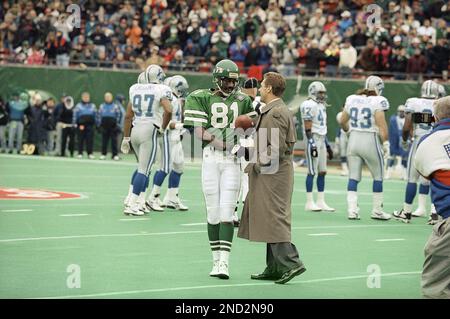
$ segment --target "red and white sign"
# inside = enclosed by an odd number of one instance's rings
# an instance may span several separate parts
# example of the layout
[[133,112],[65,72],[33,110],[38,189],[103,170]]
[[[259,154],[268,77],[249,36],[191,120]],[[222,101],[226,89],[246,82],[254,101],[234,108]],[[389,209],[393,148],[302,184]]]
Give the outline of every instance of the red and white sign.
[[16,199],[25,200],[53,200],[68,199],[79,198],[82,197],[78,194],[62,192],[42,190],[30,189],[8,188],[0,188],[0,200],[12,200]]

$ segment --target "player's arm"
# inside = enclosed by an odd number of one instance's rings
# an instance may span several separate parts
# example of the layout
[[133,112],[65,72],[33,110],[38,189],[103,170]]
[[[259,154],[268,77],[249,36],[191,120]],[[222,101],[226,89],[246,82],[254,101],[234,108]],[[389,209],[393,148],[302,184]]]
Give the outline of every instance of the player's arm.
[[161,98],[160,105],[163,107],[164,111],[163,116],[162,127],[160,127],[164,130],[166,129],[172,117],[172,106],[170,100],[166,98],[162,99]]
[[348,122],[350,118],[348,113],[347,113],[345,109],[344,111],[343,109],[342,114],[340,121],[340,124],[342,128],[345,132],[348,132],[349,128]]
[[379,129],[379,133],[381,140],[383,143],[387,141],[388,139],[388,129],[387,124],[385,118],[385,114],[383,110],[379,110],[375,112],[375,123]]
[[405,120],[404,125],[402,129],[402,139],[405,143],[412,134],[413,126],[412,117],[412,113],[405,113]]
[[131,102],[129,102],[127,106],[127,108],[124,121],[124,138],[130,138],[132,120],[134,117],[134,113],[132,109]]

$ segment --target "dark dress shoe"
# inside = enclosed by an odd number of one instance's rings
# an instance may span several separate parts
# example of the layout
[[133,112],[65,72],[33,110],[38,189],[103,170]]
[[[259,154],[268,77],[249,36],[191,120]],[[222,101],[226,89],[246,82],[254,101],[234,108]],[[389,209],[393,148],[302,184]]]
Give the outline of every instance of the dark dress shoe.
[[264,273],[264,272],[260,274],[253,274],[251,275],[251,279],[256,280],[276,280],[280,278],[278,275],[278,277],[274,275],[269,273]]
[[301,274],[306,271],[306,269],[302,264],[302,266],[294,268],[284,273],[281,278],[275,281],[276,284],[285,284],[296,276],[300,275]]

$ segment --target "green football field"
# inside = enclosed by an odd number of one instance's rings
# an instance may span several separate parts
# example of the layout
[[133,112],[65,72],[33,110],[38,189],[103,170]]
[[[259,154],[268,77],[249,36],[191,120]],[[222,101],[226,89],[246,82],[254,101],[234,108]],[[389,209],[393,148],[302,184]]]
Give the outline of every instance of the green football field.
[[[346,178],[331,174],[326,178],[327,202],[338,209],[336,213],[304,212],[305,192],[305,169],[296,169],[293,199],[292,240],[298,249],[307,269],[305,273],[285,285],[251,280],[250,274],[262,271],[265,266],[265,244],[249,242],[235,237],[230,260],[230,280],[208,277],[211,266],[211,256],[206,229],[206,215],[201,187],[199,163],[187,164],[181,183],[181,197],[190,208],[188,212],[169,211],[162,213],[154,213],[141,217],[129,217],[122,214],[123,202],[134,167],[131,156],[122,162],[0,155],[0,188],[16,188],[70,192],[80,194],[82,198],[58,200],[0,200],[0,298],[251,298],[421,298],[420,277],[423,261],[423,248],[431,230],[425,218],[417,218],[409,225],[393,220],[384,222],[370,219],[371,199],[371,180],[366,175],[359,187],[361,221],[349,221],[346,217]],[[399,180],[385,181],[385,209],[388,213],[399,208],[403,201],[405,183]]]

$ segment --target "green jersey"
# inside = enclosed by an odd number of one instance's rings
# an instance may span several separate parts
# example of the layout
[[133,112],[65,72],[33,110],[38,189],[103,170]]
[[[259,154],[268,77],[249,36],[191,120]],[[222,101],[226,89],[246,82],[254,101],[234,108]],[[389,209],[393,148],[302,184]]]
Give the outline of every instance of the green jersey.
[[[224,141],[232,142],[234,135],[234,121],[238,116],[243,115],[254,116],[256,113],[252,105],[252,101],[249,96],[239,91],[225,98],[213,93],[214,91],[207,89],[202,89],[190,93],[185,102],[184,121],[184,126],[200,126],[206,129],[212,134],[218,137],[222,136]],[[205,142],[203,147],[209,143]]]

